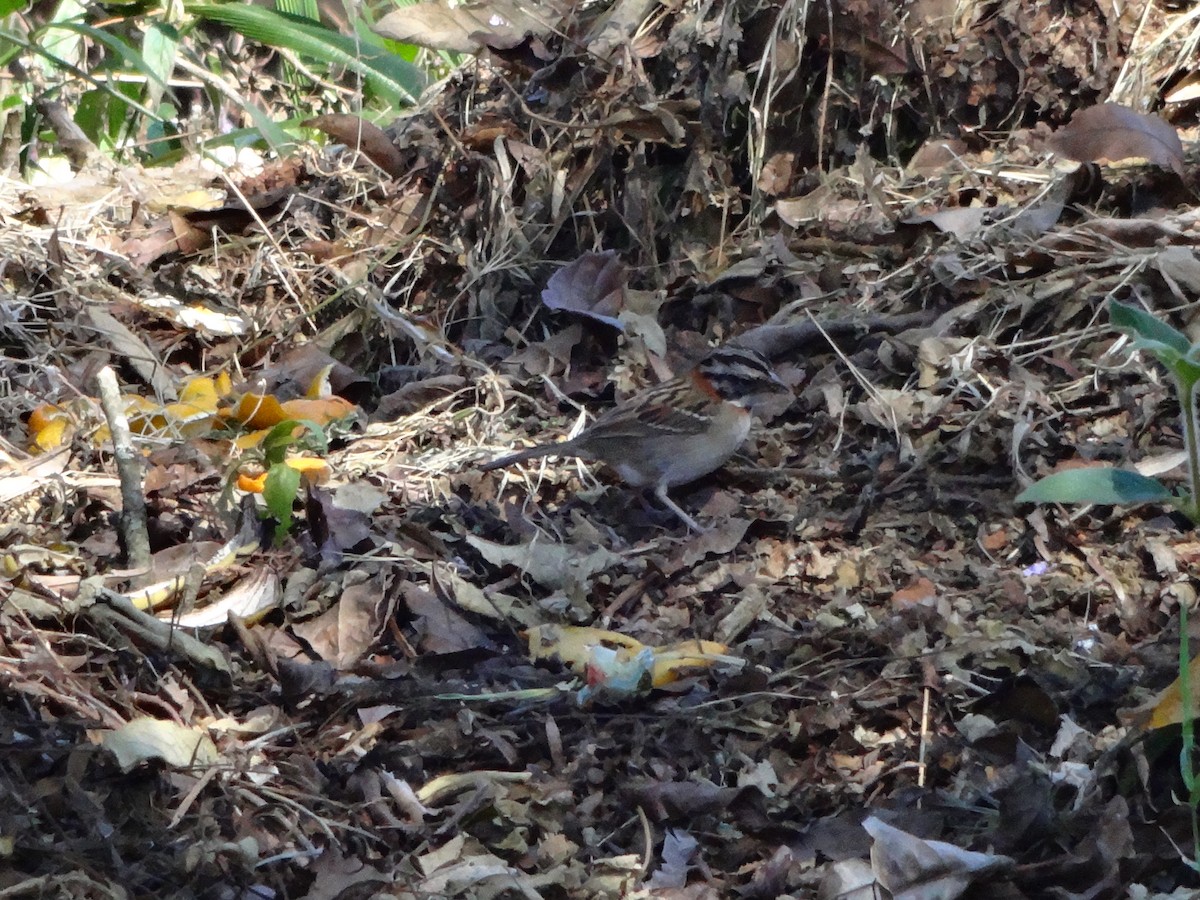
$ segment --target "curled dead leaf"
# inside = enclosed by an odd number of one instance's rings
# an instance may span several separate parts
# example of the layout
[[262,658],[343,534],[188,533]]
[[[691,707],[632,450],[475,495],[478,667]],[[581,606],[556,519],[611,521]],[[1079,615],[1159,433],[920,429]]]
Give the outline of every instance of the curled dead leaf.
[[585,253],[552,275],[542,293],[542,300],[548,308],[580,314],[621,330],[623,326],[617,317],[625,305],[626,275],[625,268],[613,250],[599,253]]

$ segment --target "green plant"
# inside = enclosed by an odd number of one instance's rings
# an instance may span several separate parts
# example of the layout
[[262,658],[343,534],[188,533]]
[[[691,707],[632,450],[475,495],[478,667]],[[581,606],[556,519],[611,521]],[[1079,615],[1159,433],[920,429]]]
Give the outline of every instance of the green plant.
[[296,450],[307,450],[323,456],[328,452],[328,440],[322,428],[313,421],[289,419],[274,426],[262,441],[261,448],[266,476],[262,493],[267,513],[276,520],[275,543],[280,544],[291,529],[293,506],[301,488],[302,472],[287,460],[288,452]]
[[260,43],[296,52],[330,66],[340,66],[363,78],[367,90],[393,108],[406,107],[418,97],[426,82],[424,72],[385,46],[384,39],[365,31],[352,36],[343,35],[305,17],[265,8],[234,3],[192,3],[185,6],[189,13],[202,19],[219,22]]
[[1158,480],[1129,470],[1106,468],[1083,468],[1052,474],[1032,484],[1017,496],[1016,503],[1087,503],[1129,505],[1148,503],[1165,503],[1181,511],[1195,523],[1200,523],[1200,423],[1197,418],[1197,387],[1200,382],[1200,343],[1192,344],[1184,334],[1141,309],[1115,301],[1109,301],[1110,320],[1114,327],[1133,338],[1133,347],[1152,352],[1172,376],[1181,407],[1181,415],[1188,470],[1188,487],[1177,494]]
[[[1141,309],[1115,301],[1109,301],[1109,316],[1114,327],[1133,338],[1133,347],[1152,352],[1170,373],[1179,399],[1188,471],[1188,488],[1177,494],[1158,480],[1128,470],[1095,468],[1079,469],[1053,474],[1036,482],[1018,495],[1017,502],[1062,503],[1138,504],[1152,502],[1166,503],[1181,511],[1195,523],[1200,523],[1200,424],[1197,413],[1197,391],[1200,384],[1200,343],[1192,344],[1184,334]],[[1200,872],[1200,774],[1194,765],[1196,742],[1190,672],[1190,653],[1188,635],[1188,603],[1180,603],[1180,639],[1179,662],[1181,701],[1181,745],[1179,767],[1186,794],[1185,803],[1189,807],[1193,840],[1193,858],[1184,862]]]
[[[320,22],[316,0],[276,0],[279,10],[233,2],[214,3],[197,0],[134,0],[114,6],[90,6],[79,0],[59,0],[45,13],[10,0],[0,0],[0,64],[29,73],[0,88],[0,112],[20,114],[24,166],[46,153],[40,146],[63,136],[62,121],[51,122],[55,135],[45,128],[44,101],[63,107],[90,143],[111,159],[132,155],[144,163],[169,163],[201,145],[203,149],[264,143],[280,154],[289,153],[301,133],[299,123],[321,112],[354,112],[370,119],[385,119],[420,95],[429,80],[425,67],[444,68],[447,61],[423,53],[424,67],[413,63],[423,51],[382,38],[372,31],[369,7],[349,7],[342,31]],[[262,53],[230,57],[227,30],[277,51],[270,66],[262,65]],[[207,97],[211,121],[190,117],[183,102],[198,85]],[[237,108],[248,127],[218,134],[217,110]],[[201,126],[185,132],[185,124]]]

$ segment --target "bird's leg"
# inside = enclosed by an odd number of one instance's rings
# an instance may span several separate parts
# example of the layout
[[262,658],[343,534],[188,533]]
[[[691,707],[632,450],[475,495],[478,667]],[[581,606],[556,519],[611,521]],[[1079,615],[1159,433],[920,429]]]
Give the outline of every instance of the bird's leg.
[[654,493],[656,497],[687,525],[689,529],[697,533],[704,533],[709,530],[701,526],[690,516],[668,497],[666,484],[660,484],[655,487]]

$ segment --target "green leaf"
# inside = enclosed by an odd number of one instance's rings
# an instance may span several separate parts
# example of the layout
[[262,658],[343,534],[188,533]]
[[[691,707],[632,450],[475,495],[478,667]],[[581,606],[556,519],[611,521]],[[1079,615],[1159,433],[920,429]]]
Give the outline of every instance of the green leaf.
[[[44,61],[50,66],[68,71],[83,81],[116,97],[141,113],[151,118],[155,118],[155,112],[138,103],[131,102],[129,97],[106,81],[101,81],[88,72],[71,63],[50,54],[39,44],[9,29],[0,28],[0,62],[6,64],[22,50],[32,53]],[[107,37],[104,32],[67,22],[59,22],[47,27],[79,31],[100,40]],[[32,134],[32,119],[29,127],[22,135],[23,139],[29,139]],[[127,52],[128,45],[122,45]]]
[[165,154],[171,152],[172,148],[177,149],[182,149],[178,129],[171,124],[171,120],[175,118],[176,112],[169,104],[163,103],[160,107],[161,120],[149,123],[141,150],[146,154],[145,164],[152,165]]
[[1151,314],[1140,308],[1113,300],[1109,302],[1109,310],[1110,320],[1113,326],[1136,339],[1139,345],[1158,353],[1158,348],[1168,349],[1181,356],[1186,355],[1191,348],[1191,344],[1186,335]]
[[320,12],[316,0],[276,0],[276,8],[281,12],[303,18],[313,22],[320,22]]
[[[282,128],[272,120],[269,114],[252,102],[242,107],[254,123],[257,130],[275,153],[280,157],[284,157],[291,153],[296,144]],[[209,141],[207,146],[216,146],[216,141]]]
[[108,139],[108,116],[111,93],[97,89],[85,92],[79,98],[73,118],[75,122],[92,142],[99,147],[112,146]]
[[[106,30],[94,27],[85,23],[73,21],[55,22],[51,27],[55,29],[61,29],[90,39],[105,46],[119,56],[123,64],[145,75],[152,84],[166,90],[168,86],[166,82],[145,58],[126,41]],[[153,112],[147,110],[152,117]]]
[[331,65],[341,66],[363,76],[373,90],[394,106],[406,106],[416,99],[424,88],[425,78],[420,69],[386,51],[377,43],[372,45],[316,24],[303,18],[289,15],[270,9],[233,3],[199,3],[188,5],[187,10],[198,17],[220,22],[251,39],[270,46],[285,48]]
[[1052,474],[1028,487],[1018,495],[1015,503],[1087,503],[1128,505],[1155,502],[1175,503],[1177,498],[1167,487],[1157,480],[1129,470],[1106,468],[1080,468]]
[[[282,463],[288,450],[292,448],[311,450],[323,455],[328,451],[328,441],[322,428],[315,421],[304,419],[287,419],[273,427],[264,438],[261,445],[266,465],[270,467]],[[299,434],[295,433],[297,428],[305,429]]]
[[[274,146],[261,129],[255,127],[238,129],[204,141],[201,152],[227,146],[241,147],[268,144]],[[299,117],[277,123],[271,123],[273,128],[282,138],[281,144],[288,145],[294,143],[288,135],[287,128],[300,133],[300,123],[308,117]],[[155,157],[150,163],[156,166],[175,164],[191,152],[176,148]]]
[[283,463],[277,463],[268,469],[262,495],[267,508],[279,524],[276,534],[277,541],[291,529],[292,519],[292,507],[297,495],[301,481],[301,472]]
[[180,40],[179,34],[175,27],[169,24],[153,21],[147,28],[142,45],[142,55],[148,69],[155,76],[148,82],[146,105],[152,108],[158,108],[164,93],[164,87],[168,82],[173,73]]
[[70,26],[86,17],[88,7],[79,0],[61,0],[46,26],[31,35],[33,41],[44,54],[43,60],[52,61],[51,65],[60,64],[71,66],[83,65],[83,42],[78,34],[64,33],[56,29],[65,28],[70,31]]
[[263,439],[261,445],[266,465],[272,467],[282,462],[288,449],[296,442],[294,432],[298,425],[297,420],[287,419],[274,426]]

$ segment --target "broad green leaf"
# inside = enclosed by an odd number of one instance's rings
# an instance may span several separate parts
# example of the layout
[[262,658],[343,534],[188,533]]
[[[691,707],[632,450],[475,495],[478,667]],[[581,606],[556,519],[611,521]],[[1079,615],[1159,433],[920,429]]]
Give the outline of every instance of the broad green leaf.
[[1016,503],[1062,503],[1137,504],[1153,502],[1175,503],[1176,498],[1167,487],[1157,480],[1129,470],[1106,468],[1080,468],[1052,474],[1028,487],[1017,496]]
[[[7,67],[11,62],[15,58],[21,54],[24,48],[18,44],[0,38],[0,65]],[[5,93],[8,94],[14,88],[11,84],[5,87]]]
[[1194,385],[1200,382],[1200,365],[1190,355],[1177,361],[1170,369],[1172,374],[1179,384],[1181,397],[1191,393]]
[[[127,42],[111,32],[80,22],[56,22],[53,27],[75,32],[107,47],[120,57],[123,64],[143,74],[153,83],[165,90],[168,85],[151,66],[144,57]],[[153,117],[155,113],[143,106],[138,108]],[[100,82],[90,79],[98,86],[102,86]]]
[[135,123],[138,118],[132,111],[138,106],[136,99],[141,89],[136,83],[116,82],[101,88],[97,88],[82,94],[73,119],[101,152],[110,155],[123,146],[122,136],[135,129]]
[[271,9],[234,3],[214,4],[200,3],[188,5],[188,11],[201,18],[221,22],[251,39],[267,45],[285,48],[331,65],[342,66],[362,76],[373,90],[394,106],[408,105],[421,93],[425,83],[424,74],[414,66],[382,49],[378,44],[370,45],[299,17],[287,15]]
[[292,507],[300,487],[301,472],[283,463],[277,463],[268,469],[262,495],[267,508],[279,524],[276,534],[277,542],[290,529],[292,522]]
[[175,149],[181,149],[178,129],[171,124],[176,114],[174,108],[169,104],[165,103],[160,105],[160,120],[152,122],[148,125],[142,149],[146,156],[144,162],[148,165],[152,165],[164,155]]
[[[409,62],[414,64],[418,54],[422,48],[415,45],[394,40],[387,38],[382,38],[383,45],[388,51]],[[358,30],[365,30],[371,27],[364,23]]]
[[299,423],[292,419],[287,419],[274,426],[263,439],[261,446],[267,466],[274,466],[282,462],[285,456],[287,449],[295,443],[294,433]]
[[23,0],[0,0],[0,17],[7,16],[25,7],[28,4]]
[[75,123],[94,144],[100,145],[107,128],[107,105],[110,94],[98,90],[90,90],[82,94],[77,102],[73,119]]
[[44,54],[43,59],[51,65],[76,66],[84,64],[82,45],[82,39],[76,34],[64,33],[57,28],[68,28],[78,20],[84,19],[87,13],[87,6],[78,0],[61,0],[46,27],[32,36],[33,41]]
[[153,21],[147,28],[142,45],[142,55],[148,69],[154,73],[154,78],[148,82],[146,105],[152,108],[158,108],[164,92],[164,87],[173,73],[180,40],[178,31],[173,25]]
[[[69,71],[78,78],[96,88],[104,90],[128,103],[139,112],[154,119],[155,113],[139,103],[132,102],[115,87],[106,81],[101,81],[87,71],[58,57],[51,56],[40,44],[8,29],[0,28],[0,48],[10,45],[16,49],[0,50],[0,60],[6,64],[13,56],[17,55],[23,50],[31,53],[45,60],[49,65]],[[97,32],[89,26],[81,26],[76,23],[58,22],[52,27],[88,33],[96,32],[97,40],[111,37],[102,32]],[[112,42],[130,52],[129,47],[113,37]],[[22,139],[28,139],[31,135],[23,132]]]
[[1169,348],[1180,356],[1186,355],[1191,347],[1191,343],[1184,334],[1143,309],[1114,300],[1109,303],[1110,320],[1113,326],[1138,340],[1139,344],[1158,353],[1157,347]]

